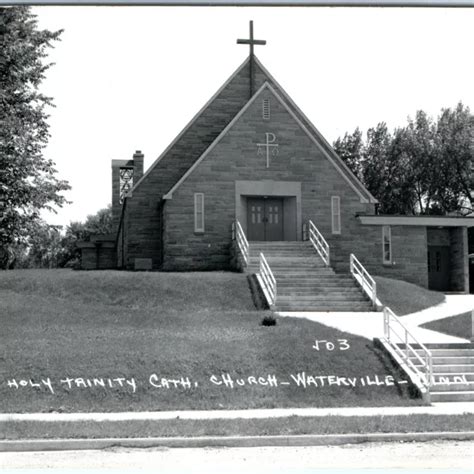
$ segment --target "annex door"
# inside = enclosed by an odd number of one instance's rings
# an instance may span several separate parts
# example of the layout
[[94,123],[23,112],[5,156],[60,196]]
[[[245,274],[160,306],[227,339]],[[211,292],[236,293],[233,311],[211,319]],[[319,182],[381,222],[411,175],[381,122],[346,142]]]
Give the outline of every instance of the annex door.
[[428,278],[429,288],[438,291],[448,291],[450,282],[449,274],[450,258],[450,248],[447,246],[428,246]]
[[247,203],[247,232],[249,241],[283,241],[283,198],[248,198]]

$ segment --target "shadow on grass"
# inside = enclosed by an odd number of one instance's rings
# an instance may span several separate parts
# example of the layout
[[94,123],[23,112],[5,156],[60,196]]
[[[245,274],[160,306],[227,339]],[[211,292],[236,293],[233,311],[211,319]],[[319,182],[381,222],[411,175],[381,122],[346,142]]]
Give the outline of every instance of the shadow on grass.
[[461,314],[429,322],[421,326],[423,328],[439,332],[448,335],[465,339],[469,339],[473,336],[472,331],[473,326],[472,321],[473,317],[471,312]]
[[377,295],[384,306],[388,306],[396,315],[400,316],[414,313],[441,303],[446,299],[443,293],[426,289],[414,284],[399,280],[375,276],[377,287]]
[[[384,368],[386,372],[392,375],[395,381],[395,385],[398,395],[403,398],[407,398],[418,401],[420,405],[428,405],[428,403],[423,401],[421,394],[417,387],[412,383],[390,354],[386,351],[382,344],[378,340],[374,340],[373,345],[367,345],[367,349],[370,350],[379,361]],[[401,380],[407,380],[409,383],[401,384],[397,382]]]

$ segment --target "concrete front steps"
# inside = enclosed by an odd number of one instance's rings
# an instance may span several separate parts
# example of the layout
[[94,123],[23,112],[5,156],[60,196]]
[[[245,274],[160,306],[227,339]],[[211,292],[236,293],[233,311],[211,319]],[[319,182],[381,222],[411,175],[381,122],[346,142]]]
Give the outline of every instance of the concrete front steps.
[[336,274],[331,267],[326,267],[323,261],[310,242],[249,242],[250,258],[247,272],[254,273],[259,273],[259,255],[263,253],[275,277],[277,284],[277,295],[275,310],[280,311],[329,311],[344,312],[359,311],[364,312],[373,310],[372,304],[353,279],[350,274]]
[[[432,354],[433,374],[434,379],[433,384],[430,389],[431,402],[474,402],[474,344],[453,343],[451,344],[424,344]],[[416,357],[409,357],[416,366],[420,365]]]

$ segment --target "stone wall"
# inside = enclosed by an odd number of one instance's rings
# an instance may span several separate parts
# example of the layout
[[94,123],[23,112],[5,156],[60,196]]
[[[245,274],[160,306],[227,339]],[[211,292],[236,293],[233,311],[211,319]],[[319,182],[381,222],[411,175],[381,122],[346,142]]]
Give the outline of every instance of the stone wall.
[[117,257],[115,248],[113,244],[95,244],[91,243],[90,245],[84,245],[81,249],[81,269],[87,270],[108,269],[112,269],[116,268]]
[[450,239],[451,243],[450,252],[450,285],[451,291],[469,292],[469,268],[468,255],[467,251],[468,247],[467,228],[460,227],[450,228]]
[[437,246],[450,246],[450,228],[443,228],[439,229],[435,228],[427,228],[428,245]]
[[[331,146],[315,127],[304,115],[302,115],[295,105],[289,101],[286,101],[288,106],[293,113],[296,114],[304,126],[309,130],[313,129],[318,139],[320,145],[323,150],[331,156],[334,157],[335,153]],[[282,96],[286,95],[285,93],[276,82],[274,82],[260,66],[257,62],[254,69],[255,71],[255,80],[256,88],[258,88],[267,82],[274,88],[276,92]],[[339,157],[336,156],[337,162],[341,164],[341,171],[347,179],[355,185],[359,185],[356,177],[350,171]]]
[[[164,241],[165,250],[164,269],[179,268],[196,269],[225,268],[229,266],[231,238],[231,226],[236,214],[235,181],[256,181],[260,180],[301,182],[302,220],[312,219],[321,231],[334,245],[334,260],[348,260],[348,251],[341,242],[352,241],[356,233],[365,232],[355,217],[356,212],[374,212],[373,205],[361,203],[360,198],[327,158],[322,150],[315,145],[270,91],[266,91],[259,97],[193,172],[166,203]],[[270,157],[271,165],[267,169],[265,155],[257,154],[257,143],[264,140],[266,131],[275,133],[279,147],[279,155]],[[194,233],[194,195],[197,191],[205,194],[205,233]],[[331,198],[334,194],[341,197],[341,214],[342,236],[331,236]],[[261,119],[261,103],[262,99],[269,99],[271,106],[271,120],[266,122]]]
[[[392,227],[392,248],[394,265],[384,266],[382,262],[382,231],[380,226],[363,226],[355,215],[359,213],[374,213],[374,205],[362,203],[360,197],[326,157],[323,150],[315,145],[283,107],[268,90],[262,95],[239,119],[229,132],[213,149],[166,203],[164,241],[165,250],[164,269],[216,269],[229,267],[231,254],[231,226],[236,214],[236,181],[253,181],[264,180],[276,182],[288,181],[301,183],[301,206],[302,222],[312,219],[330,245],[332,266],[338,271],[349,271],[349,254],[354,252],[358,259],[375,274],[406,280],[427,287],[426,227]],[[258,155],[256,143],[261,142],[268,131],[276,135],[279,146],[279,154],[270,158],[271,166],[267,169],[265,155]],[[194,195],[197,191],[205,195],[205,233],[194,233]],[[340,196],[341,234],[333,236],[331,226],[331,196]],[[263,122],[261,118],[261,102],[263,98],[271,100],[271,121]]]
[[117,236],[117,241],[116,258],[117,256],[116,266],[117,268],[122,269],[124,266],[124,239],[125,235],[124,232],[124,228],[125,227],[121,226],[118,231]]
[[104,246],[99,248],[98,269],[112,269],[116,268],[116,251],[114,247],[108,247]]
[[469,261],[469,292],[473,294],[474,294],[474,258],[470,258]]
[[[124,230],[126,246],[124,250],[125,267],[133,270],[135,258],[151,258],[153,269],[161,268],[163,257],[163,241],[160,229],[164,227],[164,217],[161,212],[162,198],[211,144],[225,127],[245,105],[249,98],[249,67],[247,62],[235,76],[217,95],[209,106],[197,116],[194,122],[178,136],[177,140],[149,170],[140,184],[134,191],[128,203],[126,225]],[[190,239],[190,244],[196,248],[201,247],[199,253],[206,254],[206,258],[195,256],[191,258],[190,251],[183,243],[176,241],[174,249],[169,248],[177,267],[185,267],[188,260],[194,259],[193,267],[214,268],[225,268],[229,258],[229,247],[228,243],[214,241],[202,243],[199,236]],[[270,81],[274,87],[279,89],[257,65],[255,71],[255,87],[259,87],[266,81]],[[299,163],[297,158],[293,158],[292,168],[301,176],[306,173],[304,160]],[[354,207],[356,211],[373,211],[373,206],[367,206],[356,203]],[[346,179],[355,183],[355,178],[345,170]],[[247,137],[256,136],[254,130],[246,129]],[[238,153],[242,140],[235,143],[234,152]],[[328,144],[322,139],[321,146],[327,154]],[[303,136],[304,132],[300,129],[294,132],[296,137]],[[213,251],[217,245],[222,256],[217,256]],[[183,251],[181,255],[177,250],[181,244]],[[329,200],[324,206],[330,206],[330,197],[326,196]],[[214,170],[218,172],[218,164],[214,164]],[[305,125],[309,126],[305,119],[301,118]],[[235,218],[235,206],[231,212]],[[247,170],[247,177],[252,171]]]
[[364,234],[359,234],[358,238],[352,242],[353,252],[371,274],[391,278],[404,280],[428,288],[427,237],[426,226],[391,226],[391,240],[392,264],[383,264],[382,226],[376,226],[364,226]]
[[[214,100],[177,139],[176,143],[165,153],[161,159],[148,170],[139,186],[133,192],[133,196],[129,199],[127,211],[125,265],[129,269],[134,269],[135,258],[152,258],[152,268],[157,269],[161,267],[162,261],[162,241],[161,230],[163,226],[162,205],[162,196],[168,191],[202,154],[244,105],[248,99],[249,82],[247,64],[241,70],[217,96]],[[174,250],[177,264],[181,261]]]
[[80,268],[84,270],[88,270],[97,269],[97,252],[95,246],[91,246],[89,247],[85,247],[81,248],[81,261]]

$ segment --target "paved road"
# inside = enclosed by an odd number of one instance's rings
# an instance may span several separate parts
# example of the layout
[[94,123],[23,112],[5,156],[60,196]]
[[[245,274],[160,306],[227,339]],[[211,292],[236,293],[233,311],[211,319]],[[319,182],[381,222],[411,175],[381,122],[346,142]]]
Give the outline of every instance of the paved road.
[[407,469],[451,469],[474,470],[474,443],[467,441],[440,441],[420,443],[375,443],[339,446],[297,447],[181,449],[158,448],[154,449],[131,449],[119,448],[100,451],[25,452],[21,453],[0,453],[0,468],[70,468],[85,468],[160,469],[160,472],[222,472],[223,467],[228,472],[254,471],[258,472],[291,469],[326,469],[330,468],[355,469],[383,468],[392,469],[400,468]]

